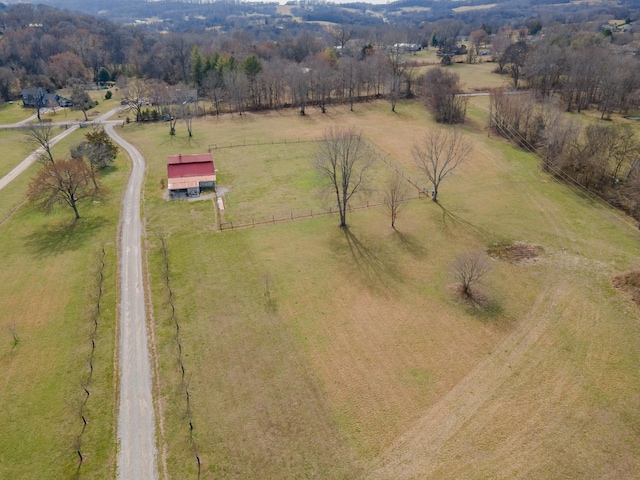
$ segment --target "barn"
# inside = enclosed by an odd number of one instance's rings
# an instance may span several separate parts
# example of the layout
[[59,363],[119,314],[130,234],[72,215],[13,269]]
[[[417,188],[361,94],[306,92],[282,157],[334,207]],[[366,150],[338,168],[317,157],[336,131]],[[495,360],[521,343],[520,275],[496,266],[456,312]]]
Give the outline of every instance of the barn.
[[211,152],[204,154],[184,155],[180,154],[167,157],[168,184],[168,188],[171,198],[178,198],[199,196],[202,189],[215,189],[215,184],[216,180],[215,169]]

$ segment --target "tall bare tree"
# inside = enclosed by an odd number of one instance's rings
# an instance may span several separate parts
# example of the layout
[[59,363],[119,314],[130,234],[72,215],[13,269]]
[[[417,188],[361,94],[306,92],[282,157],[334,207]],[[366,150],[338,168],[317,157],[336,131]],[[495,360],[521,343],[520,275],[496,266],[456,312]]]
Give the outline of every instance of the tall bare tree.
[[99,193],[99,189],[92,185],[92,174],[88,164],[80,159],[64,159],[54,163],[45,163],[30,182],[27,196],[28,200],[43,209],[46,213],[50,213],[58,205],[67,205],[73,209],[76,219],[80,218],[77,206],[78,201],[87,198],[95,198]]
[[85,121],[88,121],[87,111],[95,106],[95,104],[90,97],[86,91],[84,85],[80,84],[75,84],[72,89],[71,100],[73,104],[74,109],[82,111]]
[[391,222],[391,227],[395,229],[395,223],[400,210],[409,197],[409,189],[405,181],[398,173],[393,173],[386,183],[386,187],[383,193],[383,202],[390,216]]
[[328,187],[335,195],[340,217],[340,228],[347,228],[346,216],[349,202],[353,196],[365,190],[368,170],[371,165],[372,161],[370,156],[365,155],[363,140],[361,134],[351,127],[333,127],[326,130],[316,152],[316,167],[321,176],[327,180]]
[[389,97],[392,112],[395,112],[395,108],[398,100],[404,96],[406,92],[403,91],[403,85],[405,80],[406,62],[404,56],[404,50],[397,44],[385,52],[387,60],[387,72],[389,84]]
[[42,149],[43,153],[43,157],[51,163],[55,163],[51,150],[52,145],[52,141],[54,137],[53,125],[49,122],[41,122],[28,125],[24,130],[26,137],[26,142],[30,149],[34,150],[38,149]]
[[433,186],[432,200],[437,203],[440,184],[447,177],[454,172],[457,167],[465,160],[472,150],[472,146],[470,142],[466,140],[458,130],[454,129],[445,129],[441,128],[429,131],[425,136],[421,143],[414,145],[413,152],[413,156],[417,166],[428,178]]
[[147,100],[148,92],[148,86],[144,79],[137,79],[129,80],[125,77],[119,77],[118,82],[118,86],[122,95],[123,100],[135,114],[136,121],[140,121],[142,116],[142,109]]

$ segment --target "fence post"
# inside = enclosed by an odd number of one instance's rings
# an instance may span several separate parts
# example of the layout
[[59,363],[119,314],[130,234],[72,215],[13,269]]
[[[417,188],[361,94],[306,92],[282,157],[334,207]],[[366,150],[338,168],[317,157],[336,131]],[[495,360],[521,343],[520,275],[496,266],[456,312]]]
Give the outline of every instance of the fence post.
[[275,225],[275,215],[272,215],[272,220]]
[[255,227],[255,221],[252,217],[252,227]]
[[231,228],[233,231],[233,222],[229,222],[231,223]]
[[291,212],[291,220],[293,220],[293,212]]

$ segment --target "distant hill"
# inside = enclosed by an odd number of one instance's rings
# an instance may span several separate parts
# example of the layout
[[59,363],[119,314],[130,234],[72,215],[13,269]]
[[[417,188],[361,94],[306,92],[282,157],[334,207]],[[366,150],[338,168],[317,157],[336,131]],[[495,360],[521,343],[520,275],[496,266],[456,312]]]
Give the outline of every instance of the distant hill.
[[101,2],[81,0],[39,0],[40,3],[62,9],[90,14],[122,24],[135,24],[152,30],[169,31],[200,31],[213,28],[233,29],[253,27],[257,25],[275,25],[293,20],[292,15],[303,22],[325,22],[358,25],[379,25],[383,23],[395,23],[417,25],[426,21],[431,22],[446,18],[455,18],[467,23],[498,25],[518,23],[524,24],[527,19],[538,17],[552,18],[559,23],[575,20],[578,14],[586,17],[601,14],[612,15],[616,18],[627,18],[640,8],[640,0],[606,0],[588,3],[566,0],[473,0],[463,1],[441,0],[401,0],[387,4],[377,5],[361,2],[339,4],[323,1],[308,1],[288,2],[292,16],[279,12],[278,3],[248,2],[225,0],[211,2],[201,1],[177,1],[113,0],[109,2]]

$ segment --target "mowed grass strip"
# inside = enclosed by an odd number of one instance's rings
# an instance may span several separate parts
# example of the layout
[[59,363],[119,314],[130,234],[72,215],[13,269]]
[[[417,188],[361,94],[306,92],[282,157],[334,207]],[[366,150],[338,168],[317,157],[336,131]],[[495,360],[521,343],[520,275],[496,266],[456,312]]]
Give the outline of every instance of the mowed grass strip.
[[[0,227],[0,304],[4,306],[0,311],[0,365],[3,373],[0,385],[0,478],[70,478],[78,471],[77,438],[84,424],[79,416],[79,406],[85,395],[81,385],[89,373],[88,358],[91,348],[91,297],[96,295],[97,255],[103,245],[106,251],[105,283],[97,335],[92,380],[86,387],[91,392],[84,411],[88,422],[80,447],[84,460],[81,472],[82,478],[107,478],[115,475],[115,427],[114,354],[117,284],[117,253],[116,236],[122,190],[128,174],[127,160],[121,153],[114,166],[100,175],[109,194],[101,203],[81,202],[78,207],[82,218],[74,223],[72,210],[63,208],[48,216],[28,205],[22,207]],[[21,201],[29,178],[35,171],[35,165],[15,181],[0,193],[0,204],[4,206],[9,196],[12,201]],[[62,143],[54,147],[54,157],[69,148]],[[19,341],[14,345],[11,330],[16,331]]]
[[[588,478],[588,472],[637,472],[640,434],[632,405],[639,396],[637,311],[607,283],[611,274],[637,266],[638,232],[617,215],[541,173],[536,159],[486,135],[479,111],[464,129],[475,149],[465,164],[442,184],[440,205],[425,199],[410,202],[400,214],[395,232],[382,208],[351,212],[348,231],[340,230],[333,216],[230,232],[214,232],[212,202],[165,202],[160,187],[168,145],[187,153],[201,152],[211,135],[237,142],[240,126],[248,138],[266,139],[277,131],[308,139],[330,125],[356,125],[409,174],[417,175],[410,152],[412,144],[433,125],[421,105],[403,102],[394,116],[386,103],[356,105],[355,113],[336,107],[326,117],[311,110],[308,120],[291,113],[202,120],[191,144],[183,136],[173,139],[153,126],[124,128],[151,161],[145,198],[154,306],[170,475],[177,478],[197,469],[188,441],[189,433],[176,359],[175,329],[167,323],[166,292],[160,282],[158,243],[152,232],[165,232],[169,244],[174,292],[190,388],[195,440],[205,473],[215,478],[351,478],[372,471],[396,438],[406,433],[468,375],[495,381],[495,394],[480,398],[461,428],[441,432],[442,445],[427,468],[411,472],[413,476],[484,478],[488,476],[567,475]],[[546,252],[540,262],[525,267],[494,261],[492,274],[482,290],[492,301],[488,308],[472,308],[455,299],[449,263],[462,252],[518,240],[542,246]],[[521,352],[500,352],[522,328],[538,328],[535,339]],[[515,361],[485,373],[474,371],[488,359],[502,355]],[[581,456],[563,446],[579,438]],[[489,426],[485,414],[497,421]]]

